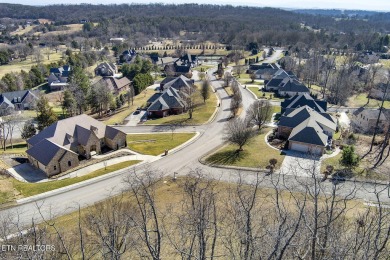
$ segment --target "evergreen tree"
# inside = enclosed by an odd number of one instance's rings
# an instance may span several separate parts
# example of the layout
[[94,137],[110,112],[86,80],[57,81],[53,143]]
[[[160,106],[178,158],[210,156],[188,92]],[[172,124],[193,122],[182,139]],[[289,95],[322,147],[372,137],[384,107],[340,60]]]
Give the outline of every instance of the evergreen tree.
[[24,139],[26,140],[30,138],[36,134],[36,129],[34,125],[31,121],[27,121],[23,126],[23,127],[21,135],[22,139]]
[[58,120],[57,116],[53,111],[48,102],[48,99],[43,96],[39,98],[39,99],[36,106],[36,110],[38,115],[37,118],[38,125],[37,129],[40,131],[52,124]]

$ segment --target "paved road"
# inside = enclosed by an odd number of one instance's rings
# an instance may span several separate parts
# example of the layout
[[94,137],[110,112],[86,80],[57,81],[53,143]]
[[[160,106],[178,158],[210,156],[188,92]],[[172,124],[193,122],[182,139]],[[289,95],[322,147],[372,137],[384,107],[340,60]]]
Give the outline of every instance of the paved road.
[[[108,198],[121,192],[126,188],[123,180],[127,175],[131,174],[135,171],[140,172],[145,169],[143,165],[129,170],[124,170],[113,173],[66,190],[61,193],[53,192],[51,196],[35,201],[30,201],[12,208],[1,211],[0,217],[10,217],[15,220],[18,215],[20,225],[28,226],[33,218],[37,223],[42,220],[37,207],[41,208],[42,215],[46,218],[66,214],[77,210],[78,206],[84,207]],[[211,151],[223,143],[223,127],[225,123],[230,115],[229,107],[230,103],[230,99],[222,88],[221,83],[213,78],[212,84],[221,99],[221,106],[213,123],[201,126],[191,126],[183,127],[174,131],[196,131],[200,132],[199,138],[187,146],[156,161],[149,164],[149,167],[163,171],[168,176],[172,176],[175,171],[180,175],[188,174],[189,171],[196,170],[200,170],[207,176],[224,181],[231,182],[237,180],[237,170],[213,168],[203,165],[197,160],[203,155]],[[261,186],[268,187],[287,188],[299,191],[303,189],[302,182],[308,182],[312,181],[311,179],[292,175],[276,175],[267,176],[263,173],[263,181]],[[339,184],[341,188],[340,194],[347,194],[357,186],[356,196],[360,198],[375,201],[375,196],[372,192],[378,187],[374,185],[347,182]],[[170,131],[169,127],[163,126],[141,126],[137,127],[128,126],[120,128],[129,133],[140,132],[165,132]],[[253,95],[241,88],[243,99],[244,109],[254,100]],[[254,173],[250,171],[243,172],[247,181],[252,181],[255,177]],[[387,192],[382,192],[380,197],[383,201],[390,202],[387,196]],[[330,182],[325,182],[324,187],[329,190],[335,185]],[[384,184],[380,188],[385,189]]]

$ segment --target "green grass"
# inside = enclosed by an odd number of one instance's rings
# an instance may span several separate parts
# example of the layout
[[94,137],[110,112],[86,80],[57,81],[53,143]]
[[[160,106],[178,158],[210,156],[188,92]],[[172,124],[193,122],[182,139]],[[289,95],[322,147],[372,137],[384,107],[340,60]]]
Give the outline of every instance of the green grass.
[[177,115],[173,115],[161,118],[146,121],[145,124],[153,124],[162,125],[173,124],[194,125],[198,125],[206,123],[210,119],[214,112],[216,108],[217,102],[217,98],[215,94],[209,88],[209,99],[204,103],[200,95],[199,91],[196,93],[195,102],[197,105],[194,111],[191,119],[189,119],[188,113],[185,113]]
[[184,143],[196,135],[193,133],[173,133],[173,135],[170,133],[163,133],[161,134],[127,134],[127,141],[128,147],[132,150],[142,154],[153,155],[158,155],[163,153],[166,149],[170,150]]
[[128,117],[131,113],[135,111],[137,107],[141,107],[145,105],[147,100],[155,93],[152,89],[147,89],[142,92],[136,96],[134,98],[134,102],[132,106],[131,103],[129,108],[127,105],[127,103],[119,109],[118,110],[115,114],[109,117],[105,118],[103,118],[105,124],[109,125],[113,125],[117,123],[120,124],[124,121],[126,117]]
[[198,66],[193,69],[194,70],[201,72],[205,72],[209,69],[214,67],[215,66],[207,65],[200,65],[202,66]]
[[269,129],[264,129],[262,133],[258,135],[248,144],[243,147],[243,151],[237,153],[237,145],[228,144],[206,158],[206,162],[211,164],[218,165],[240,166],[245,167],[259,167],[264,169],[269,164],[269,160],[273,158],[277,159],[277,163],[276,168],[280,168],[282,162],[284,158],[280,151],[270,148],[265,142],[264,138]]
[[[362,94],[354,95],[348,99],[348,103],[347,101],[347,106],[352,107],[360,107],[364,106],[370,108],[379,108],[380,106],[382,101],[374,99],[370,99],[370,101],[367,105],[367,94],[365,93],[360,93]],[[390,101],[385,101],[384,104],[384,108],[390,108]]]
[[14,188],[18,190],[25,197],[36,195],[42,193],[70,185],[90,179],[109,173],[115,171],[125,168],[140,162],[141,161],[132,160],[134,161],[128,161],[112,165],[95,171],[83,176],[60,180],[52,181],[41,183],[27,183],[18,181],[13,178],[13,184]]
[[254,80],[253,83],[251,79],[246,79],[240,78],[242,79],[238,79],[238,82],[242,84],[243,85],[264,85],[264,82],[258,80]]
[[[284,99],[276,97],[275,98],[275,93],[271,92],[264,92],[258,89],[260,88],[256,87],[248,87],[248,89],[252,91],[259,99],[262,98],[271,99],[271,100],[280,101],[284,100]],[[271,97],[272,94],[272,99],[269,97]]]
[[[22,70],[29,71],[33,65],[37,65],[37,62],[33,59],[32,61],[30,55],[27,59],[23,61],[15,60],[6,65],[4,65],[0,66],[0,77],[2,77],[7,73],[15,72],[19,72]],[[44,51],[42,51],[43,58],[41,62],[41,63],[46,64],[47,64],[59,61],[62,59],[62,52],[55,53],[55,51],[52,51],[50,55],[50,59],[48,60],[46,55]]]
[[24,153],[27,149],[27,145],[24,141],[24,143],[18,143],[14,144],[12,150],[10,145],[6,146],[6,150],[5,151],[2,149],[0,150],[0,154],[13,154]]

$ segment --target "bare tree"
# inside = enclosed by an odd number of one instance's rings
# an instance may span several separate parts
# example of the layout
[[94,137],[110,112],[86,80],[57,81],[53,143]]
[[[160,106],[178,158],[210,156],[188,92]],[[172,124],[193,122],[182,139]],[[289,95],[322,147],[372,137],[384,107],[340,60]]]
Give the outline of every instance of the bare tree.
[[271,105],[269,101],[267,100],[255,100],[249,107],[246,112],[246,119],[249,124],[250,125],[254,125],[258,126],[258,130],[260,130],[265,123],[270,120],[273,110]]
[[252,128],[248,127],[244,120],[243,120],[239,118],[235,118],[227,123],[225,126],[224,131],[224,140],[229,142],[230,143],[238,145],[239,147],[236,152],[242,151],[243,149],[242,147],[246,144],[254,137],[256,133]]

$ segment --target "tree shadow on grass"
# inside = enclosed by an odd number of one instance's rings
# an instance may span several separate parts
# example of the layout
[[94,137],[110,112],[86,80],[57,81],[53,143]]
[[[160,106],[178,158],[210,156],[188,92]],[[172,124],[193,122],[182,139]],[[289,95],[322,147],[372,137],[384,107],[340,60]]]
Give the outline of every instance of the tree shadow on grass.
[[242,151],[238,152],[237,150],[229,150],[227,151],[218,152],[214,154],[213,154],[206,159],[206,162],[213,165],[233,165],[237,162],[246,157],[246,151]]

